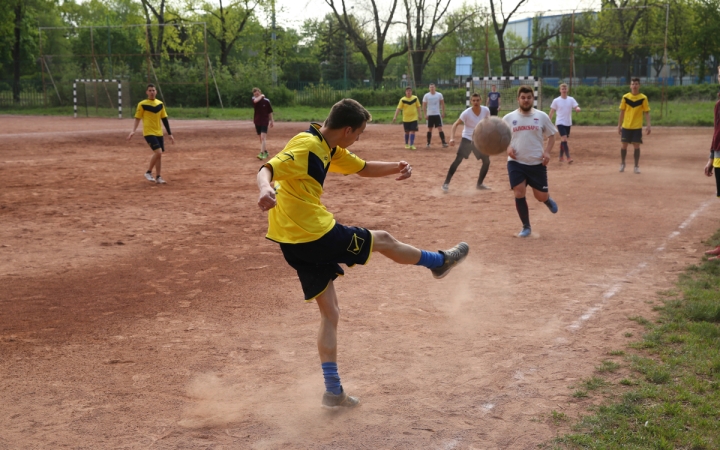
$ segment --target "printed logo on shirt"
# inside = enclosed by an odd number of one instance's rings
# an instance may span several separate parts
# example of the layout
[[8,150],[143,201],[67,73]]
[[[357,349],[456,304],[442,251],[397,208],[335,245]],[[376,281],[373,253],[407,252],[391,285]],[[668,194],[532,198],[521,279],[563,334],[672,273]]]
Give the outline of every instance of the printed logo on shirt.
[[536,131],[540,129],[540,127],[536,125],[523,125],[521,126],[513,127],[512,131],[514,132],[512,133],[519,131]]
[[517,125],[517,120],[513,120],[512,122],[513,126]]

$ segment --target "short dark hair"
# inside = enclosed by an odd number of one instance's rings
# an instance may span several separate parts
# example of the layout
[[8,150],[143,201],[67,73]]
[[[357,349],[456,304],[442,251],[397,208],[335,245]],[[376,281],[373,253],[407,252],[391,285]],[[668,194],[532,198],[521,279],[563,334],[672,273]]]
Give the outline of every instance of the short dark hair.
[[529,86],[525,85],[521,85],[518,89],[517,95],[518,99],[520,95],[524,93],[534,93],[533,89]]
[[640,83],[640,78],[636,77],[632,77],[631,79],[631,83],[634,82]]
[[481,95],[476,92],[472,94],[471,97],[477,97],[481,98]]
[[349,126],[354,130],[358,129],[364,123],[372,120],[372,116],[360,103],[355,100],[345,98],[334,104],[324,124],[328,129],[341,129]]
[[146,90],[152,87],[153,88],[155,88],[155,85],[151,83],[148,83],[146,87]]
[[405,88],[406,92],[408,90],[410,90],[412,91],[412,87],[409,87],[409,86]]

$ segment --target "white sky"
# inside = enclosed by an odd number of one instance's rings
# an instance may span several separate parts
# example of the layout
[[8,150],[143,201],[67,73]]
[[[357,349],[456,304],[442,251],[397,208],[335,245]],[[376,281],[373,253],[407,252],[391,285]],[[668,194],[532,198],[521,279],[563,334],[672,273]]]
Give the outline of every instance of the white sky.
[[[276,0],[276,18],[278,23],[293,28],[298,29],[307,18],[320,18],[332,11],[324,0]],[[513,19],[534,16],[536,12],[544,12],[548,14],[569,12],[573,9],[583,10],[600,7],[600,0],[578,0],[565,3],[554,0],[530,0],[520,8]],[[489,7],[489,2],[485,0],[451,0],[450,11],[459,8],[464,3],[471,4],[475,2],[479,5]],[[502,7],[506,14],[519,3],[515,0],[505,0]],[[370,4],[365,0],[345,0],[348,7],[354,4],[363,5]],[[377,0],[378,5],[387,5],[391,4],[389,0]],[[398,10],[402,7],[402,0],[399,1]],[[496,9],[502,3],[496,0]],[[341,0],[336,0],[337,4],[341,4]]]

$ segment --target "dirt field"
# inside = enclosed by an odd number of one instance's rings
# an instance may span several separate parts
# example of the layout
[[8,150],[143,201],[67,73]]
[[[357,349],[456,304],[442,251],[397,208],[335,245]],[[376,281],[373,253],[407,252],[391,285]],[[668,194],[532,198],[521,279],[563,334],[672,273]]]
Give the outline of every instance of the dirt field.
[[[600,398],[576,399],[571,393],[605,358],[629,365],[607,353],[639,338],[643,329],[628,316],[652,317],[658,291],[669,288],[686,265],[700,261],[706,239],[718,228],[714,181],[703,176],[711,129],[655,128],[643,147],[640,175],[619,172],[619,138],[614,128],[573,127],[571,142],[572,165],[557,163],[557,144],[549,170],[550,191],[560,207],[557,216],[529,198],[533,237],[525,240],[514,237],[520,229],[503,157],[494,157],[486,183],[493,191],[474,190],[480,164],[472,158],[460,166],[446,195],[439,189],[456,150],[424,147],[421,132],[418,152],[404,150],[400,126],[370,125],[352,151],[367,160],[408,160],[414,167],[412,178],[404,182],[330,174],[325,182],[324,202],[341,223],[385,230],[422,249],[445,249],[464,239],[471,247],[469,258],[443,280],[434,280],[426,268],[397,265],[375,253],[367,266],[351,268],[336,283],[341,306],[339,368],[345,390],[362,398],[361,408],[336,414],[320,408],[323,382],[315,341],[319,319],[316,304],[304,304],[298,278],[285,262],[277,245],[265,239],[266,217],[256,206],[257,138],[250,122],[172,121],[176,141],[163,156],[163,187],[142,178],[151,154],[141,136],[125,141],[133,120],[0,117],[0,449],[39,448],[396,449],[531,449],[567,430],[567,423],[554,424],[552,410],[576,418]],[[269,132],[271,155],[308,124],[281,123]]]

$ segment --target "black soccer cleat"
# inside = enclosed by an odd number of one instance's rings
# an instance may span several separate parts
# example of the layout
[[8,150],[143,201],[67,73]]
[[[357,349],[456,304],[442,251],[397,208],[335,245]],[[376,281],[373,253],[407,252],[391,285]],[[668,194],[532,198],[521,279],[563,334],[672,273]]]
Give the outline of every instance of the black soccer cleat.
[[469,244],[462,242],[447,251],[440,250],[439,252],[444,255],[445,261],[443,265],[437,268],[431,270],[433,276],[438,279],[445,277],[451,269],[464,260],[468,254],[469,250]]

